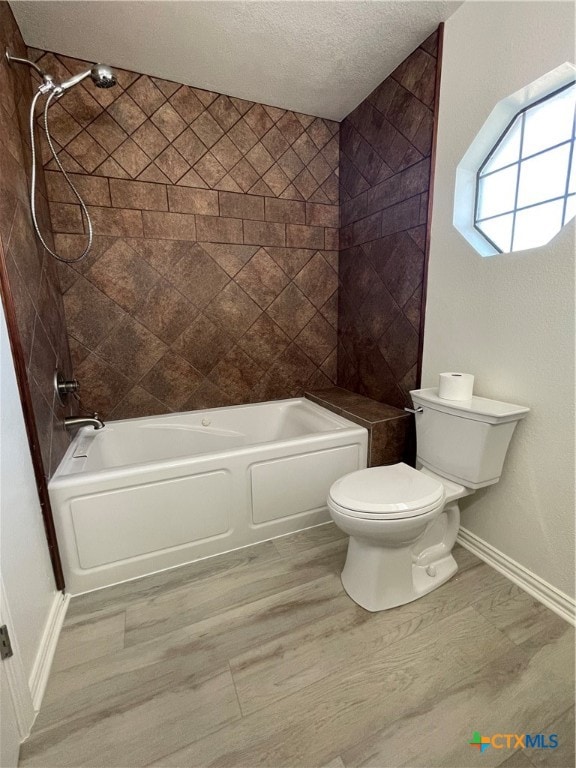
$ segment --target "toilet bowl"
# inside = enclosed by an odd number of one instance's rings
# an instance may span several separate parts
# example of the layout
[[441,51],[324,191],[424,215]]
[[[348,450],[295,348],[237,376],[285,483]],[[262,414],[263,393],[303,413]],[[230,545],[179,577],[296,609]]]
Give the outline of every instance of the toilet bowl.
[[[354,601],[369,611],[379,611],[412,601],[434,589],[453,575],[457,567],[451,552],[459,527],[459,513],[455,498],[455,483],[448,490],[439,479],[401,463],[391,466],[377,467],[352,473],[335,482],[330,491],[328,506],[332,518],[338,527],[350,536],[347,558],[341,577],[345,590]],[[450,517],[443,511],[448,505]],[[461,496],[467,491],[460,486]],[[451,502],[447,505],[447,489]]]
[[480,398],[462,402],[440,400],[435,389],[410,392],[416,407],[417,470],[403,463],[361,470],[342,477],[331,486],[327,502],[330,514],[336,525],[350,536],[346,561],[341,577],[344,589],[354,601],[369,611],[385,610],[416,600],[440,586],[456,573],[457,565],[452,554],[460,523],[458,500],[473,493],[475,489],[498,482],[508,446],[517,422],[529,412],[528,408]]

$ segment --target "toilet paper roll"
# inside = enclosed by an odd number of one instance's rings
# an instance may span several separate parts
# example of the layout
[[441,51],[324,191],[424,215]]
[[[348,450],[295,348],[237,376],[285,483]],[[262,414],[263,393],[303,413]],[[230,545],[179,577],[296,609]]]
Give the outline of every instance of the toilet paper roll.
[[470,374],[458,372],[447,372],[439,374],[439,379],[438,396],[443,399],[463,401],[472,399],[473,394],[474,376]]

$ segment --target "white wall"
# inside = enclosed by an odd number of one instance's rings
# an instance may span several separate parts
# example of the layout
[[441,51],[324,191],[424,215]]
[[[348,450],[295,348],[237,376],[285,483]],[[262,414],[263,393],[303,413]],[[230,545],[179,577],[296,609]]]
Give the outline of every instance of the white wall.
[[520,253],[481,258],[452,226],[456,167],[496,103],[566,61],[574,61],[574,8],[572,3],[540,2],[467,2],[446,22],[444,48],[423,363],[423,386],[435,386],[439,371],[460,370],[476,374],[475,394],[531,406],[532,411],[516,430],[500,484],[476,493],[463,503],[462,525],[561,591],[574,595],[574,219],[549,245]]
[[35,481],[3,311],[0,304],[0,572],[7,600],[12,625],[9,629],[16,638],[26,678],[29,679],[39,652],[44,631],[57,596],[36,488]]

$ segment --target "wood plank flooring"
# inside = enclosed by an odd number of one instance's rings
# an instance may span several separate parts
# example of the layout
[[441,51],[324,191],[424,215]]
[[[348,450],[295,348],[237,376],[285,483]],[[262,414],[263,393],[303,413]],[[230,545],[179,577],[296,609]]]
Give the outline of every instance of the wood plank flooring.
[[[31,738],[22,746],[20,766],[119,768],[146,766],[188,768],[361,768],[467,768],[504,766],[508,768],[574,768],[574,631],[570,626],[461,547],[454,550],[461,569],[450,582],[414,603],[373,615],[351,602],[338,579],[345,557],[347,539],[331,524],[72,599],[44,700]],[[482,754],[468,744],[474,733],[557,733],[560,746],[555,750],[489,748]]]

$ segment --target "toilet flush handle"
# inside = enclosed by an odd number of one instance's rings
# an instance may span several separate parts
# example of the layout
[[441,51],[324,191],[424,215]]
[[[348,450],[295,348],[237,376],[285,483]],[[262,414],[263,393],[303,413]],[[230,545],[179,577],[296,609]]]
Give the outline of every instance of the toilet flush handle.
[[418,414],[423,413],[423,408],[420,406],[419,405],[416,409],[412,409],[407,407],[404,408],[404,410],[413,414]]

